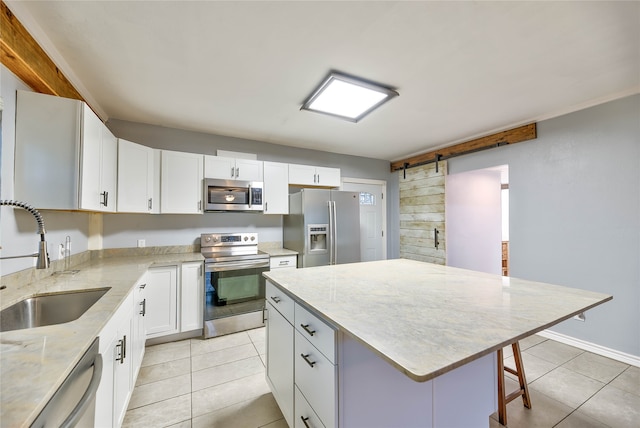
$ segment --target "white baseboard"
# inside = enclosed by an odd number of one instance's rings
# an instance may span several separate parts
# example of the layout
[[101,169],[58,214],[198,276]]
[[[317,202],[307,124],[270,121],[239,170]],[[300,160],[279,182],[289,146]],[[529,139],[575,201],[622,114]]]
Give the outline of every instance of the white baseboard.
[[638,367],[640,367],[640,357],[608,348],[559,333],[554,332],[547,329],[536,334],[549,339],[550,339],[587,351],[628,364]]

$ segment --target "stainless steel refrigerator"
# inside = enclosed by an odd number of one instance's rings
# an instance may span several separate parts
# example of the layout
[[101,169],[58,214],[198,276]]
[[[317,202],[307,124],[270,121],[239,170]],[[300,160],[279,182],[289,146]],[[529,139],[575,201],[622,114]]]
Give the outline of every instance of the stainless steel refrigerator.
[[359,193],[324,189],[302,189],[298,192],[289,195],[289,215],[283,216],[283,246],[287,248],[298,252],[298,267],[307,267],[356,262],[360,262],[360,236]]

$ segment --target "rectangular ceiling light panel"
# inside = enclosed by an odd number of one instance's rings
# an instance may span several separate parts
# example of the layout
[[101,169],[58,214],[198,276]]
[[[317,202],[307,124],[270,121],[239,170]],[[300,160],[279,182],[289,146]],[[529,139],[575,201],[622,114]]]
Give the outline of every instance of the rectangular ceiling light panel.
[[396,91],[386,87],[360,79],[332,72],[304,103],[301,109],[327,114],[354,122],[357,122],[385,102],[398,95]]

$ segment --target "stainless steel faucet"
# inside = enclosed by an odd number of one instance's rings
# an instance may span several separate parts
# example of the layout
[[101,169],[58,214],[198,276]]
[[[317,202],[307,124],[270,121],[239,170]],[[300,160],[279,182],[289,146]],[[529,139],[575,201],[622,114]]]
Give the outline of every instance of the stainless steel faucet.
[[47,269],[50,262],[45,239],[45,231],[44,222],[42,216],[35,208],[28,204],[22,202],[11,200],[0,200],[0,206],[3,205],[18,207],[26,210],[29,212],[35,217],[38,224],[38,232],[41,236],[38,253],[19,256],[14,256],[0,257],[0,259],[8,259],[28,257],[37,257],[36,269]]

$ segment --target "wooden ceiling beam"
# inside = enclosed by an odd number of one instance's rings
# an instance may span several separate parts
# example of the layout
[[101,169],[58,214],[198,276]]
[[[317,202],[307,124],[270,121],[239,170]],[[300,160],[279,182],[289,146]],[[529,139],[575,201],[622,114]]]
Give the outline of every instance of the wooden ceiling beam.
[[86,101],[84,99],[71,83],[63,74],[27,30],[12,13],[4,2],[0,0],[0,62],[36,92]]
[[391,172],[426,164],[436,161],[436,157],[444,160],[456,156],[509,144],[517,143],[534,139],[537,137],[537,128],[536,123],[530,124],[475,139],[436,150],[413,156],[409,158],[393,162],[390,165]]

